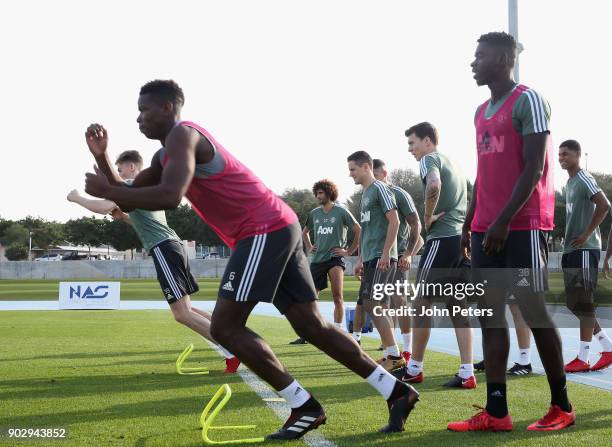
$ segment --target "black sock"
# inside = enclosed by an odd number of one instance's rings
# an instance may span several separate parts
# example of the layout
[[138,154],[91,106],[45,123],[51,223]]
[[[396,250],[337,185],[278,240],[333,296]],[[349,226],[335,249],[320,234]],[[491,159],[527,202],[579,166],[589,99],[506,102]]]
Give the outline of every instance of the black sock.
[[487,383],[487,398],[486,411],[492,416],[498,418],[504,418],[508,413],[506,390],[506,383]]
[[564,375],[561,380],[553,381],[549,380],[549,384],[551,392],[551,405],[558,405],[563,411],[567,412],[571,411],[571,405],[568,399],[566,382],[566,378]]
[[318,401],[313,397],[311,396],[303,405],[299,407],[299,411],[314,412],[318,411],[322,408]]

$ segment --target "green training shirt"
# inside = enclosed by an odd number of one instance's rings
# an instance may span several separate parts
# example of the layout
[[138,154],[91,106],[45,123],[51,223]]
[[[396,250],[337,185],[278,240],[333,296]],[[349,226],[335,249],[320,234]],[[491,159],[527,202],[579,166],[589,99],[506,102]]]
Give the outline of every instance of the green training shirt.
[[[512,108],[512,121],[514,129],[523,136],[540,132],[535,129],[536,123],[539,123],[539,127],[548,132],[551,113],[551,109],[547,100],[538,93],[531,89],[520,94]],[[493,104],[490,100],[485,111],[485,118],[489,119],[500,109],[513,92],[514,88]],[[474,120],[476,121],[477,116],[481,106],[477,108]],[[542,109],[544,116],[540,117]]]
[[[362,227],[360,243],[360,250],[362,262],[366,262],[382,256],[384,246],[388,227],[388,221],[385,214],[393,209],[397,209],[394,195],[386,184],[380,181],[376,180],[364,190],[361,201],[360,216],[360,222]],[[391,250],[390,257],[397,260],[397,243],[394,243]]]
[[400,224],[398,232],[397,243],[398,256],[403,255],[407,247],[410,234],[409,227],[406,221],[406,217],[417,211],[413,200],[410,194],[400,187],[393,185],[389,185],[391,190],[394,194],[396,202]]
[[[165,211],[152,211],[139,209],[135,209],[128,213],[132,226],[137,234],[143,245],[144,249],[148,252],[156,245],[166,240],[175,240],[180,241],[178,235],[169,227],[167,223]],[[130,185],[131,181],[126,183]]]
[[347,234],[348,228],[353,226],[357,221],[347,208],[335,203],[329,212],[325,212],[322,206],[313,209],[309,214],[306,225],[313,236],[313,243],[316,247],[316,251],[313,254],[312,263],[319,263],[327,261],[333,257],[332,249],[339,247],[342,248],[347,248]]
[[426,186],[426,178],[429,173],[436,171],[438,172],[441,180],[441,189],[439,199],[433,214],[445,212],[444,216],[433,223],[427,234],[426,241],[435,238],[455,236],[461,234],[465,219],[467,204],[467,182],[462,172],[443,154],[437,151],[433,151],[420,159],[420,174],[425,190]]
[[[570,244],[572,240],[582,234],[589,225],[592,219],[596,206],[591,200],[593,196],[602,191],[591,174],[584,170],[580,170],[574,177],[570,177],[565,187],[566,211],[566,225],[564,245],[563,253],[569,253],[577,249]],[[579,249],[601,249],[601,238],[599,226],[591,234],[585,243]]]

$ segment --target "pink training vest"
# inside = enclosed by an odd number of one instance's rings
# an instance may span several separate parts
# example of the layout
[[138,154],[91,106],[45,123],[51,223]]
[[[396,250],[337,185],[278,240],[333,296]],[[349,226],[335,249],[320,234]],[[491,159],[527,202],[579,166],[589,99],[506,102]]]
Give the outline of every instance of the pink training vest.
[[[222,172],[206,178],[194,177],[185,196],[200,216],[232,250],[240,240],[260,234],[270,233],[294,223],[299,219],[293,210],[261,181],[256,175],[232,155],[203,128],[193,122],[183,121],[176,124],[193,128],[206,137],[225,160],[225,166]],[[163,159],[163,164],[167,164],[167,152]]]
[[[512,122],[512,109],[519,96],[529,88],[523,85],[518,85],[510,96],[496,113],[489,119],[484,118],[488,100],[479,109],[476,120],[476,129],[478,161],[477,172],[477,200],[475,213],[470,230],[477,232],[486,232],[508,202],[524,166],[522,154],[523,148],[523,136],[514,129]],[[543,174],[529,199],[510,222],[510,230],[529,230],[536,229],[550,231],[554,226],[554,208],[555,198],[552,167],[553,163],[552,142],[549,136],[547,143]]]

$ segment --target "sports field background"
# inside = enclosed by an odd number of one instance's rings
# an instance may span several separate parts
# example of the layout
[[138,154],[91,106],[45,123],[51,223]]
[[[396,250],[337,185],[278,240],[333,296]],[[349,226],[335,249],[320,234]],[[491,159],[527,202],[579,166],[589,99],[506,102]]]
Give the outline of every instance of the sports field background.
[[[0,280],[0,300],[58,300],[59,280]],[[114,280],[105,280],[108,281],[121,281],[121,300],[141,300],[164,299],[156,279],[130,279]],[[193,300],[216,300],[220,279],[201,278],[197,280],[201,291],[193,295]],[[561,273],[551,273],[549,281],[550,289],[547,298],[548,303],[558,302],[565,303],[565,298],[563,292],[563,279]],[[600,274],[596,296],[598,305],[612,305],[612,280],[607,280]],[[359,281],[354,276],[346,276],[344,286],[344,297],[347,302],[356,301],[359,285]],[[330,289],[325,289],[320,296],[321,300],[328,301],[332,300]],[[81,282],[88,281],[87,279],[77,279],[73,281]],[[105,281],[99,278],[93,279],[89,281]]]
[[[38,311],[18,312],[6,311],[1,313],[3,352],[0,364],[0,426],[69,427],[69,439],[62,441],[30,441],[17,444],[0,438],[0,445],[103,446],[203,446],[198,420],[204,405],[222,383],[229,383],[235,394],[217,421],[223,425],[257,424],[257,430],[243,432],[232,431],[212,433],[213,440],[265,435],[275,430],[283,423],[238,376],[222,376],[223,359],[195,334],[175,322],[169,311],[80,311],[76,312]],[[422,398],[409,420],[405,434],[381,435],[375,432],[386,423],[386,405],[377,393],[362,380],[311,346],[291,346],[286,343],[293,333],[286,321],[280,318],[252,316],[248,325],[266,338],[287,367],[324,405],[329,422],[318,431],[341,447],[368,446],[436,446],[445,445],[486,446],[497,445],[520,446],[607,446],[612,436],[612,407],[609,391],[568,382],[569,392],[578,414],[577,426],[550,434],[526,432],[526,426],[544,414],[548,408],[549,391],[545,377],[537,375],[509,380],[509,405],[516,426],[512,433],[450,433],[445,428],[449,420],[466,418],[475,413],[472,405],[485,403],[484,375],[476,374],[481,385],[475,390],[448,390],[441,386],[456,369],[457,358],[429,351],[426,358],[427,380],[417,386]],[[196,347],[189,360],[190,366],[206,366],[212,370],[208,376],[179,376],[174,369],[175,359],[189,342]],[[374,358],[378,358],[377,339],[364,339],[364,347]],[[302,441],[290,445],[305,446]]]

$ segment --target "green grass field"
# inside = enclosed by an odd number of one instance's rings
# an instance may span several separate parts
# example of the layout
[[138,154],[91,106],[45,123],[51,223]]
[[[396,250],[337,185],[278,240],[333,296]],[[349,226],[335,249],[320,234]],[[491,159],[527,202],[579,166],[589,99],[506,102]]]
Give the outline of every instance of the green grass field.
[[[58,299],[59,280],[0,280],[0,300],[54,300]],[[158,283],[155,279],[121,279],[121,300],[146,300],[163,299]],[[202,278],[198,280],[200,291],[192,297],[196,300],[215,300],[220,282],[220,278]],[[563,279],[560,273],[551,273],[549,282],[550,286],[550,292],[548,296],[548,302],[565,302],[563,291]],[[612,305],[612,281],[600,276],[597,292],[597,302],[601,305]],[[347,302],[355,301],[359,287],[357,279],[351,276],[345,277],[344,296]],[[331,291],[327,289],[320,294],[320,299],[326,301],[331,300]],[[90,279],[95,282],[101,279]]]
[[[222,413],[218,423],[225,425],[257,423],[257,429],[246,432],[231,431],[212,434],[214,440],[264,435],[277,429],[282,422],[237,375],[223,377],[223,360],[194,333],[175,323],[168,311],[114,311],[18,312],[5,311],[1,315],[3,355],[0,364],[0,427],[68,427],[70,439],[62,441],[36,441],[33,445],[74,446],[120,445],[125,446],[202,446],[198,419],[204,405],[221,384],[229,383],[235,395]],[[457,358],[433,352],[427,354],[427,381],[417,386],[423,397],[411,416],[405,434],[379,435],[375,431],[386,423],[387,409],[382,399],[362,380],[310,346],[290,346],[285,343],[294,336],[286,320],[270,317],[252,317],[248,324],[266,338],[289,369],[325,406],[329,422],[318,431],[341,447],[368,446],[480,446],[503,445],[558,446],[608,445],[612,436],[612,406],[609,392],[569,382],[569,392],[578,413],[577,425],[561,432],[546,434],[526,432],[526,426],[546,412],[549,396],[546,379],[540,375],[509,380],[509,402],[515,425],[514,432],[461,434],[446,432],[447,421],[473,415],[472,404],[484,404],[486,387],[480,386],[475,390],[446,390],[440,386],[457,367]],[[196,345],[189,363],[211,368],[209,376],[180,376],[173,370],[177,355],[189,342]],[[366,339],[363,346],[375,357],[377,340]],[[20,444],[0,438],[0,445],[26,445],[29,441]],[[303,441],[290,445],[303,446]]]

